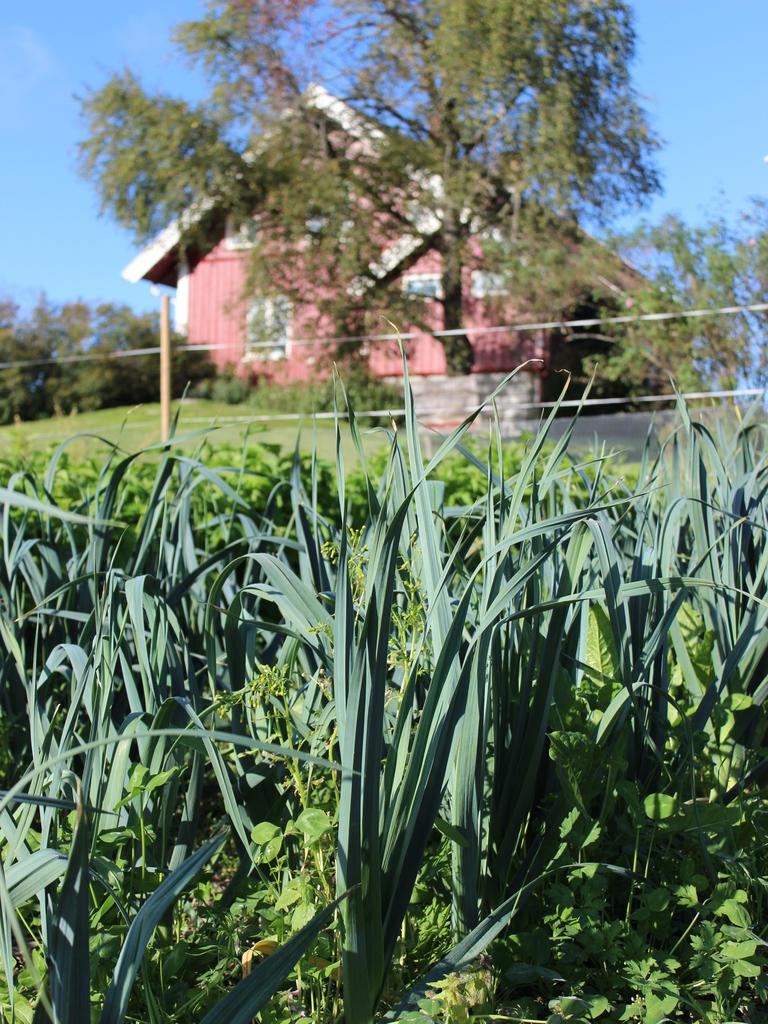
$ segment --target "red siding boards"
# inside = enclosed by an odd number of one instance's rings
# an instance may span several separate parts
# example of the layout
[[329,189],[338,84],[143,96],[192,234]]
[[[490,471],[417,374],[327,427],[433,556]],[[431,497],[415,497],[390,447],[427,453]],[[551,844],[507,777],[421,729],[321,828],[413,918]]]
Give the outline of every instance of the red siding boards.
[[244,352],[245,322],[245,312],[242,295],[245,283],[244,263],[240,253],[227,249],[225,243],[221,242],[195,265],[190,275],[189,285],[188,341],[191,345],[202,344],[225,346],[211,351],[211,358],[217,367],[223,368],[229,364],[238,367]]
[[[188,343],[222,346],[211,351],[211,359],[220,370],[229,364],[240,373],[280,380],[306,379],[323,372],[335,347],[331,339],[333,332],[329,324],[324,324],[310,305],[295,311],[292,334],[296,339],[318,338],[317,345],[295,344],[286,359],[275,363],[266,358],[243,362],[246,332],[245,275],[244,253],[233,249],[223,240],[193,267],[189,280]],[[490,303],[472,296],[471,276],[468,272],[466,283],[465,322],[468,336],[475,351],[474,373],[501,372],[511,370],[525,360],[542,355],[545,342],[540,334],[511,332],[474,334],[473,329],[516,319],[512,310],[500,310],[498,302]],[[443,343],[424,330],[406,342],[409,359],[409,371],[417,377],[447,373]],[[376,376],[389,377],[402,375],[402,366],[396,342],[373,340],[367,345],[371,369]],[[439,273],[439,256],[429,253],[408,270],[409,274]],[[439,302],[429,303],[425,311],[425,322],[436,331],[442,328],[442,311]],[[411,333],[411,328],[403,324],[403,333]],[[381,333],[388,333],[387,325],[382,325]]]

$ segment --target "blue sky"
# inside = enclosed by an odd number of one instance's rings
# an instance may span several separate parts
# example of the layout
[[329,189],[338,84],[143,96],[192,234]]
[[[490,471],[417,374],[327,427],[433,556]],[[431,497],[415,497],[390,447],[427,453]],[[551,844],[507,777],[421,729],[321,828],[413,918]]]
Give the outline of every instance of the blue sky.
[[[119,273],[136,251],[127,233],[99,215],[95,193],[75,172],[75,146],[82,133],[75,94],[102,82],[111,71],[127,65],[139,73],[149,86],[183,93],[195,84],[171,52],[169,29],[179,21],[195,17],[204,6],[196,0],[135,0],[125,5],[103,0],[41,0],[25,5],[9,2],[0,5],[0,222],[4,244],[0,256],[0,293],[27,305],[43,290],[56,301],[78,298],[127,302],[137,309],[155,308],[157,302],[146,285],[128,285]],[[768,196],[768,65],[764,55],[768,33],[768,4],[761,0],[635,0],[639,41],[635,80],[656,129],[666,142],[659,159],[665,190],[642,214],[654,220],[670,210],[696,221],[718,206],[720,192],[732,212],[740,209],[752,195]]]

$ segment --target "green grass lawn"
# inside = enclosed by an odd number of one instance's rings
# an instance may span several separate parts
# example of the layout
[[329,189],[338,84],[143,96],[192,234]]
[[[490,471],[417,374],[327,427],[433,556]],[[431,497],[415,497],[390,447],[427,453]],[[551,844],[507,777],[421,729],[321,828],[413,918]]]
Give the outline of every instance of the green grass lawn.
[[[96,444],[93,434],[119,445],[124,449],[133,451],[160,441],[160,410],[158,402],[134,407],[121,407],[33,421],[0,428],[0,457],[8,457],[50,447],[70,438],[77,438],[73,442],[74,453],[93,451]],[[276,418],[266,423],[260,410],[253,410],[246,406],[196,399],[173,403],[174,413],[180,410],[178,433],[189,436],[189,446],[196,445],[207,430],[212,441],[240,444],[246,439],[292,450],[299,436],[302,449],[309,450],[316,444],[319,457],[333,460],[335,448],[333,421],[329,419],[314,419],[308,415],[299,423]],[[382,445],[383,432],[366,430],[364,436],[366,446],[372,450]],[[345,455],[352,454],[352,447],[345,430]]]

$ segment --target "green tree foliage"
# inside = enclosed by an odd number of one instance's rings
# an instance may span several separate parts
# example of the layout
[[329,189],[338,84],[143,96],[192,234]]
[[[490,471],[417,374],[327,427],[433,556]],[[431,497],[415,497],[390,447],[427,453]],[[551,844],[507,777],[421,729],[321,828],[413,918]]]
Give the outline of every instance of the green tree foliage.
[[[629,299],[631,313],[743,306],[764,302],[768,280],[768,205],[757,199],[735,219],[722,211],[700,226],[689,226],[678,216],[669,216],[656,226],[643,225],[629,237],[618,241],[629,261],[643,274],[644,284]],[[728,389],[764,381],[767,367],[763,340],[768,319],[762,312],[737,315],[694,317],[662,321],[640,322],[607,331],[603,370],[607,380],[623,381],[625,386],[668,390],[671,377],[682,389],[717,388]]]
[[[129,307],[111,304],[90,305],[81,301],[55,305],[43,295],[26,315],[11,300],[0,301],[0,363],[17,363],[21,365],[0,369],[0,423],[9,423],[16,419],[29,420],[52,415],[157,400],[159,391],[159,360],[157,354],[114,359],[115,352],[157,347],[160,334],[157,314],[135,314]],[[189,350],[176,352],[172,359],[172,386],[174,395],[180,395],[188,382],[195,382],[211,375],[212,369],[204,353]],[[63,361],[81,355],[104,356],[101,360]]]
[[[626,291],[615,294],[608,305],[595,293],[592,306],[572,310],[576,317],[594,317],[597,309],[606,317],[677,312],[759,304],[765,301],[768,281],[768,204],[757,198],[736,218],[723,209],[696,227],[671,214],[655,225],[644,223],[629,235],[613,238],[611,245],[627,259]],[[552,364],[570,371],[585,384],[597,363],[598,375],[593,396],[669,392],[671,379],[683,390],[728,389],[764,383],[768,366],[763,340],[768,322],[765,311],[733,315],[710,315],[575,328],[553,338]]]
[[[339,330],[358,330],[379,312],[418,323],[424,304],[401,293],[399,274],[426,251],[435,250],[442,256],[442,302],[445,327],[460,329],[468,269],[479,257],[472,240],[482,239],[484,266],[504,275],[510,294],[546,300],[550,314],[572,301],[574,280],[592,280],[597,250],[577,229],[578,217],[605,218],[622,205],[636,204],[659,187],[651,157],[657,144],[633,89],[629,71],[635,43],[630,4],[624,0],[419,0],[341,0],[328,4],[298,0],[212,0],[203,18],[179,25],[175,40],[183,55],[205,75],[211,91],[201,104],[147,92],[130,72],[118,74],[82,99],[88,136],[80,148],[82,172],[95,183],[103,208],[143,240],[175,217],[182,217],[187,245],[194,248],[198,234],[222,228],[216,211],[227,211],[247,225],[258,212],[249,287],[318,304]],[[338,110],[321,112],[307,87],[320,81],[354,113],[341,132]],[[445,341],[450,368],[468,370],[472,356],[466,337]],[[381,248],[407,236],[414,244],[396,269],[382,264]]]
[[7,423],[15,418],[28,419],[51,414],[58,409],[64,410],[71,406],[76,372],[72,363],[38,364],[55,356],[70,357],[80,348],[88,309],[81,303],[70,303],[57,310],[42,296],[28,316],[22,316],[18,307],[9,300],[3,302],[0,314],[0,362],[22,364],[0,370],[0,421]]

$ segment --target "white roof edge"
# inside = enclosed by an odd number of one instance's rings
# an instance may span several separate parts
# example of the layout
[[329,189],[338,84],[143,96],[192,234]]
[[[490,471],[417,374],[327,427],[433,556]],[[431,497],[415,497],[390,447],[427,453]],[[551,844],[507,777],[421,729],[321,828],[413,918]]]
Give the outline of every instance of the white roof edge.
[[[178,245],[183,231],[197,223],[215,204],[213,198],[205,198],[192,204],[179,219],[172,222],[155,237],[122,271],[122,277],[130,283],[138,283],[165,257]],[[381,141],[385,135],[347,104],[316,83],[310,83],[303,93],[305,101],[331,117],[348,133],[358,138],[367,138],[373,141]]]
[[178,245],[183,231],[188,229],[200,221],[204,214],[214,208],[215,202],[212,198],[205,198],[192,204],[179,219],[173,221],[156,236],[122,271],[122,277],[130,283],[137,283],[145,277],[157,263],[166,256]]
[[147,273],[179,243],[181,232],[177,221],[173,221],[122,270],[122,277],[130,283],[137,283],[144,278]]
[[307,103],[332,117],[342,129],[357,138],[366,138],[377,141],[383,140],[385,134],[365,118],[359,114],[347,103],[330,93],[323,87],[316,83],[310,83],[304,91],[303,96]]

